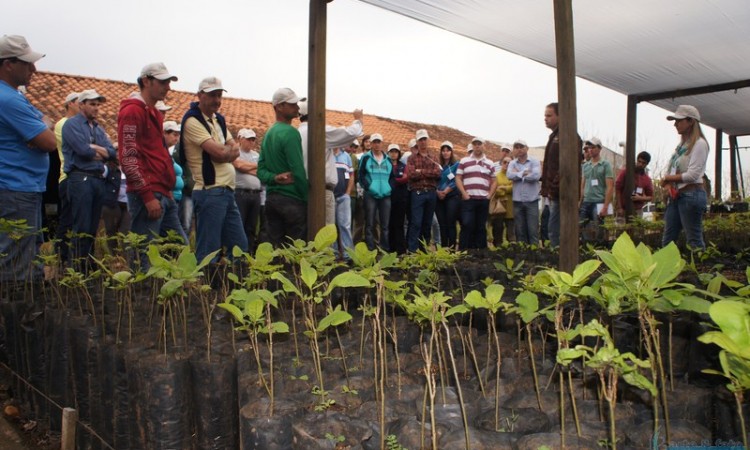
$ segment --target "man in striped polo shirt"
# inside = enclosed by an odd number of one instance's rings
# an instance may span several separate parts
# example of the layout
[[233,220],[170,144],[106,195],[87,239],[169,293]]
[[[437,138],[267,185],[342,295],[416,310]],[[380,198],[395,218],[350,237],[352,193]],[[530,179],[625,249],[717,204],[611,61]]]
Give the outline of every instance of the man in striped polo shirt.
[[459,240],[460,250],[487,248],[486,224],[489,211],[489,201],[494,194],[497,187],[496,175],[493,162],[485,156],[483,146],[484,140],[475,136],[472,141],[473,150],[471,154],[460,161],[456,174],[456,184],[462,196],[461,215],[461,228]]

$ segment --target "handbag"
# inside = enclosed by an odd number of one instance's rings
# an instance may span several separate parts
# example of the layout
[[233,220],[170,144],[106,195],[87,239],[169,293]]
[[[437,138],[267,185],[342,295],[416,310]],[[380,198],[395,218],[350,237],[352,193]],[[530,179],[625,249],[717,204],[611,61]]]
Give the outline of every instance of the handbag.
[[493,196],[490,202],[489,213],[491,216],[504,215],[506,211],[504,204],[504,199],[498,196]]

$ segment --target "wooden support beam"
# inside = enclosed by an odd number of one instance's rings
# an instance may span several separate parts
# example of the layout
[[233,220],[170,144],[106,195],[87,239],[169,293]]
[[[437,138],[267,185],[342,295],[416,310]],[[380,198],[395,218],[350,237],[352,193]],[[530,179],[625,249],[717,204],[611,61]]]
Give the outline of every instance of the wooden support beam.
[[714,196],[716,200],[721,201],[722,197],[722,164],[723,130],[720,128],[716,129],[715,152],[715,165],[714,188]]
[[310,0],[309,47],[308,97],[308,175],[310,188],[308,200],[308,237],[311,241],[317,233],[325,224],[325,150],[326,66],[327,12],[327,0]]
[[737,136],[731,135],[733,136],[729,136],[729,164],[730,168],[729,175],[729,184],[732,197],[733,200],[740,200],[744,197],[744,193],[740,192],[740,185],[738,181],[739,169],[737,162],[739,158],[739,149],[737,143]]
[[580,181],[576,174],[580,173],[579,155],[581,151],[577,130],[577,102],[572,0],[554,0],[554,15],[556,46],[556,58],[559,106],[560,180],[560,232],[559,267],[561,271],[572,272],[578,261],[579,243],[578,208]]
[[635,174],[636,143],[637,115],[637,99],[630,94],[627,99],[626,135],[625,150],[626,169],[625,184],[623,191],[625,195],[624,202],[626,220],[630,220],[634,213],[634,209],[632,199],[630,195],[634,190],[635,182],[634,178]]
[[733,135],[729,136],[730,150],[730,193],[732,199],[738,199],[739,194],[738,171],[738,166],[737,162],[738,156],[738,147],[737,136]]

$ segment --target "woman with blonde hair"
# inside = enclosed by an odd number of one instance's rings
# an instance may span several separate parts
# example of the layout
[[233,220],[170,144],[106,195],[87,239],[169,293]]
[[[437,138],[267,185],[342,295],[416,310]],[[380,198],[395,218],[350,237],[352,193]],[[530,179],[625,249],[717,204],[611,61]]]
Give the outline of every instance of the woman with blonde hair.
[[663,246],[677,240],[680,231],[684,229],[688,246],[694,249],[705,249],[702,220],[707,206],[707,195],[703,182],[709,151],[709,147],[700,127],[700,114],[694,106],[680,104],[674,114],[668,115],[667,120],[674,121],[674,126],[681,139],[670,160],[667,174],[662,180],[661,184],[669,194],[668,202],[665,214],[665,225],[662,242]]

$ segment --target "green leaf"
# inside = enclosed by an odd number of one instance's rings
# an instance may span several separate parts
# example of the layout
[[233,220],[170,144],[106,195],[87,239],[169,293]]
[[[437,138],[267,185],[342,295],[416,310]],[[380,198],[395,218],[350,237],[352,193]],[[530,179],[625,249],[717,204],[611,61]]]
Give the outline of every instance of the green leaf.
[[479,291],[473,290],[467,294],[464,300],[464,302],[472,308],[477,309],[484,308],[488,308],[488,303],[484,297],[483,297]]
[[132,273],[127,271],[121,271],[116,273],[111,277],[120,284],[124,284],[128,282],[132,277]]
[[331,312],[318,323],[317,330],[318,332],[322,332],[331,326],[338,326],[351,320],[352,316],[348,312],[341,310],[341,305],[338,305],[335,310]]
[[672,281],[681,273],[684,267],[685,263],[680,254],[679,250],[675,244],[672,242],[652,255],[652,259],[656,266],[650,276],[649,281],[652,287],[658,289]]
[[657,392],[656,387],[652,384],[653,383],[637,371],[631,371],[633,372],[624,373],[622,376],[624,381],[631,385],[641,389],[647,390],[652,396],[656,396]]
[[313,290],[315,284],[317,280],[317,274],[316,270],[312,268],[310,264],[306,258],[300,259],[300,269],[301,279],[310,290]]
[[320,230],[316,235],[313,244],[315,250],[320,251],[326,248],[331,246],[337,239],[337,229],[335,224],[329,224],[320,229]]
[[470,310],[466,305],[460,304],[449,308],[444,314],[445,318],[450,317],[455,314],[461,313],[464,314],[470,312]]
[[173,296],[180,291],[183,286],[183,280],[169,280],[161,287],[159,295],[163,298],[168,298]]
[[584,351],[586,350],[575,348],[576,349],[569,348],[565,349],[559,349],[557,352],[557,362],[565,366],[569,365],[572,362],[576,359],[580,358],[588,352]]
[[595,260],[587,260],[577,266],[574,270],[572,275],[573,279],[573,285],[580,286],[585,284],[588,279],[601,265],[601,261]]
[[711,305],[711,302],[705,299],[694,296],[684,296],[679,305],[679,310],[689,311],[704,314],[708,313]]
[[528,291],[522,291],[516,298],[516,302],[518,306],[518,312],[524,322],[528,323],[534,320],[538,315],[539,304],[537,295]]
[[[750,305],[740,302],[728,300],[720,300],[713,304],[709,309],[709,314],[714,322],[718,325],[724,334],[741,348],[746,349],[750,354]],[[739,354],[736,351],[731,353]]]
[[230,303],[219,303],[217,306],[231,313],[234,318],[238,323],[243,324],[245,323],[244,317],[240,309],[234,305]]
[[371,282],[356,272],[348,271],[339,274],[332,279],[324,295],[328,295],[332,292],[334,288],[341,287],[341,288],[356,287],[369,287]]
[[279,272],[274,272],[271,276],[272,279],[281,282],[283,290],[289,293],[293,293],[300,297],[302,296],[296,286],[285,276]]

